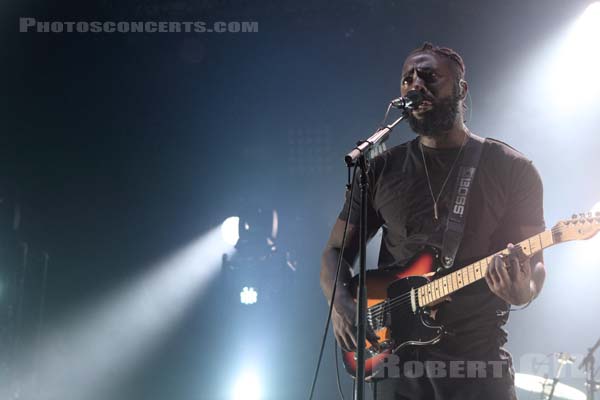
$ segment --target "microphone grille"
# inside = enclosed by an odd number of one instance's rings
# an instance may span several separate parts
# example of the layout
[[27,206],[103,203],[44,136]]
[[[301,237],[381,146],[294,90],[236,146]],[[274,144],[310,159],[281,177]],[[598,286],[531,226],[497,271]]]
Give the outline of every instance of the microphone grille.
[[406,98],[410,100],[411,102],[411,106],[414,107],[418,107],[423,100],[423,96],[422,93],[415,90],[411,90],[406,94]]

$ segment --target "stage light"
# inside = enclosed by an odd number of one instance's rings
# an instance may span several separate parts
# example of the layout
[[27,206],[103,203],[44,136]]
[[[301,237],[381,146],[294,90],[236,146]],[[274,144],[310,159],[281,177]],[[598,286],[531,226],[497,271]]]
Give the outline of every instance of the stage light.
[[[45,333],[38,343],[27,344],[28,352],[15,362],[15,375],[19,371],[19,379],[25,381],[32,374],[28,367],[28,360],[36,359],[38,373],[47,398],[74,399],[111,398],[110,389],[120,377],[141,366],[149,355],[159,347],[194,307],[196,300],[206,291],[221,272],[223,255],[234,253],[233,247],[223,241],[219,226],[217,226],[166,257],[145,268],[142,274],[134,277],[103,297],[72,311],[61,320],[45,328]],[[0,385],[0,398],[12,398],[14,389],[6,385]],[[69,351],[55,351],[64,347],[67,342]],[[36,398],[34,394],[21,396],[25,398]]]
[[[596,273],[600,264],[600,257],[598,254],[597,249],[600,245],[600,232],[593,237],[587,240],[577,242],[573,243],[577,250],[576,251],[574,261],[583,268],[587,269],[592,273]],[[597,202],[591,209],[590,211],[594,216],[596,212],[600,212],[600,202]]]
[[228,218],[222,223],[221,228],[221,233],[224,241],[230,245],[235,246],[239,239],[239,217],[233,216]]
[[[572,130],[579,120],[595,116],[600,102],[600,76],[597,72],[600,68],[600,54],[597,43],[600,36],[600,2],[596,1],[588,6],[577,18],[564,27],[557,27],[553,36],[548,38],[544,46],[533,52],[530,62],[523,70],[510,71],[511,77],[518,76],[523,78],[514,80],[516,86],[507,88],[511,93],[508,118],[518,118],[525,121],[531,114],[543,116],[548,121],[552,120],[551,127],[566,121],[565,117],[577,117],[577,120],[568,120],[568,128]],[[526,130],[534,131],[539,128],[539,120],[532,120],[533,125]],[[515,97],[514,93],[523,93]]]
[[249,207],[240,213],[239,222],[239,237],[235,246],[241,258],[248,258],[254,260],[251,262],[243,262],[247,265],[260,260],[264,261],[273,255],[277,250],[277,246],[276,241],[279,229],[279,217],[276,210],[269,210]]
[[[600,54],[597,50],[598,39],[600,36],[600,2],[595,2],[589,6],[582,15],[576,22],[571,33],[570,42],[570,51],[573,56],[584,58],[585,63],[581,64],[589,74],[585,74],[584,78],[587,80],[592,78],[592,82],[597,86],[600,81],[595,73],[600,63]],[[573,68],[572,60],[569,60],[569,67]]]
[[[600,22],[600,1],[595,1],[587,7],[582,17],[584,18],[588,18],[591,22],[596,23]],[[600,27],[599,29],[596,25],[595,30],[595,32],[600,32]]]
[[234,386],[232,400],[259,400],[262,395],[260,380],[257,374],[253,371],[249,370],[241,374]]
[[244,287],[242,291],[240,293],[240,299],[242,304],[244,304],[248,305],[257,303],[258,298],[258,294],[256,290],[252,287]]
[[600,67],[600,53],[597,49],[600,32],[600,2],[595,2],[588,6],[582,15],[576,20],[567,33],[556,54],[554,62],[550,64],[550,74],[548,85],[556,95],[556,85],[566,80],[574,80],[575,84],[568,84],[568,92],[562,96],[552,96],[556,101],[557,110],[572,112],[590,108],[597,109],[598,99],[600,95],[600,75],[596,74]]

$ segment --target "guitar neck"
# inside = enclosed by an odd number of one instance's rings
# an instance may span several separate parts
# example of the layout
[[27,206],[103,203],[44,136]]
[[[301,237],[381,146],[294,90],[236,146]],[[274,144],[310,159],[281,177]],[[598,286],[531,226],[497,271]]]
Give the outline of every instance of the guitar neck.
[[[494,256],[499,255],[508,255],[508,250],[505,249],[435,280],[418,288],[417,292],[419,305],[423,307],[434,304],[443,298],[485,277],[488,268],[491,264]],[[555,244],[554,236],[551,230],[548,230],[533,236],[515,245],[519,247],[526,256],[530,256],[538,252]]]

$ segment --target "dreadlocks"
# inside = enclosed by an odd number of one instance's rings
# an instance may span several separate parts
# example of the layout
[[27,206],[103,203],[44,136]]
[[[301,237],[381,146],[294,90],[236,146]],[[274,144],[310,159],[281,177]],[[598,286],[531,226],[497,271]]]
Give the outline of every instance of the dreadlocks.
[[409,55],[412,55],[416,53],[428,52],[445,57],[447,59],[452,61],[451,66],[452,64],[455,74],[456,80],[459,81],[464,78],[465,72],[465,66],[464,62],[462,58],[457,52],[452,49],[445,47],[440,47],[433,44],[429,42],[425,42],[422,46],[412,51]]

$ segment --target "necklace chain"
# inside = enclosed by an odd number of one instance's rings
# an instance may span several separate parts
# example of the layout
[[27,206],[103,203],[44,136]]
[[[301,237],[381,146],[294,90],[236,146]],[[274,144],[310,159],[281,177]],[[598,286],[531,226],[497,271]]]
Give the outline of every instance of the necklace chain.
[[438,202],[443,191],[462,152],[466,142],[470,134],[466,133],[457,155],[453,162],[451,167],[443,183],[437,196],[434,195],[431,183],[430,176],[428,171],[427,164],[421,141],[419,141],[419,148],[422,156],[426,177],[429,190],[431,197],[433,201],[434,214],[434,218],[436,221],[439,219],[438,208]]

